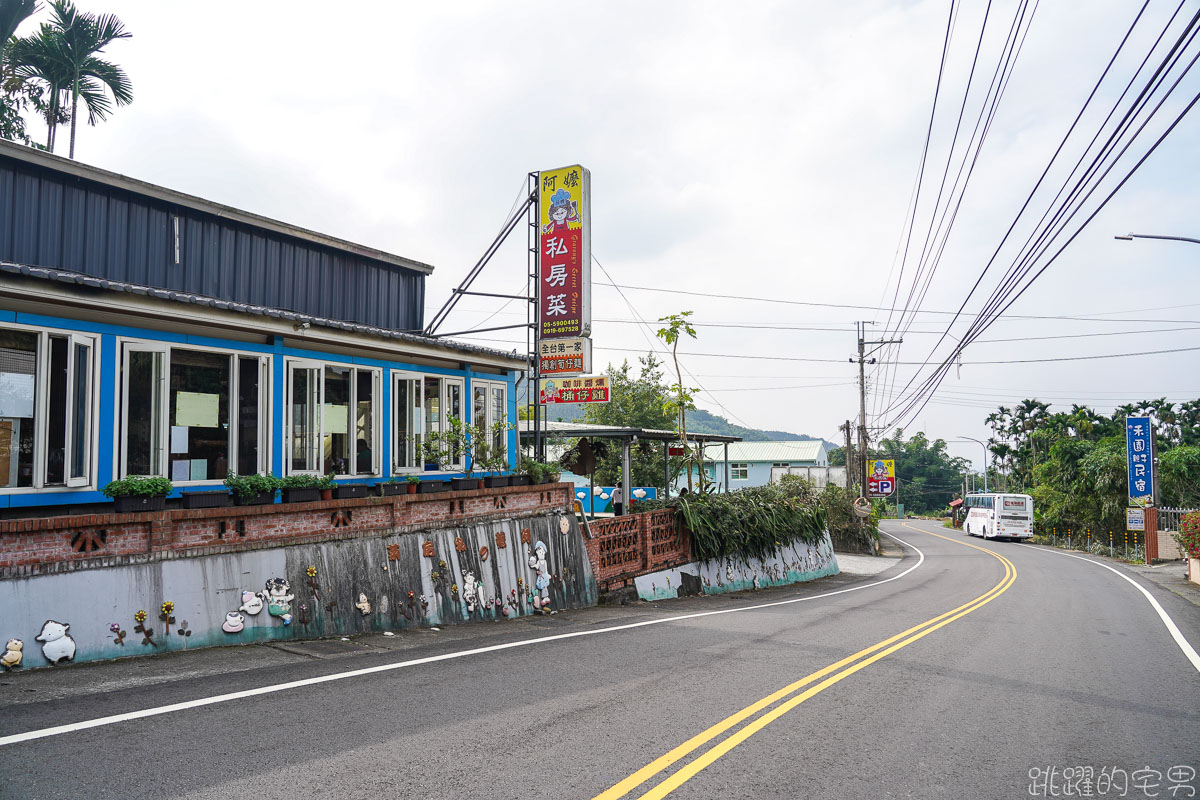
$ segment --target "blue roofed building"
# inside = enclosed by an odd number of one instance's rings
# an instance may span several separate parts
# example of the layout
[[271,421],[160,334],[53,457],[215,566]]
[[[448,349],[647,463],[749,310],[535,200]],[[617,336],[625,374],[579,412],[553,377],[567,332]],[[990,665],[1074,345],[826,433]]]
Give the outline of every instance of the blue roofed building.
[[[175,493],[220,488],[228,472],[333,475],[337,480],[375,483],[396,477],[462,474],[462,458],[445,470],[421,458],[421,437],[445,429],[451,417],[487,425],[517,418],[515,382],[526,363],[524,356],[422,335],[426,278],[433,266],[0,140],[0,516],[43,508],[60,513],[108,502],[100,491],[109,481],[132,475],[162,476],[174,482]],[[498,436],[512,463],[517,454],[516,433]]]

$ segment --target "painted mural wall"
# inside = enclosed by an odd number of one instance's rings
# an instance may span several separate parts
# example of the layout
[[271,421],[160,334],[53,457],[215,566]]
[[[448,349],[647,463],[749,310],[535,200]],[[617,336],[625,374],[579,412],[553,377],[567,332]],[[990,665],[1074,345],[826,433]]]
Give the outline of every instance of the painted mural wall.
[[635,583],[639,598],[647,601],[668,599],[691,594],[719,594],[788,585],[837,574],[839,570],[828,531],[819,542],[812,545],[801,542],[795,542],[782,546],[766,559],[726,559],[695,562],[637,577]]
[[151,562],[0,581],[0,642],[8,642],[0,666],[11,669],[100,660],[204,647],[310,638],[512,618],[596,604],[597,588],[574,514],[551,513],[537,516],[469,524],[437,530]]

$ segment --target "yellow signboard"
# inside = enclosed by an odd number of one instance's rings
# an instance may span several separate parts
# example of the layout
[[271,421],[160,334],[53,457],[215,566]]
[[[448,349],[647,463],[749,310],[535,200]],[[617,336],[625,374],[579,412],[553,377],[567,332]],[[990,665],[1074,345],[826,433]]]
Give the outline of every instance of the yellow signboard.
[[868,462],[869,471],[868,478],[868,497],[889,497],[895,492],[896,484],[894,460],[874,459]]

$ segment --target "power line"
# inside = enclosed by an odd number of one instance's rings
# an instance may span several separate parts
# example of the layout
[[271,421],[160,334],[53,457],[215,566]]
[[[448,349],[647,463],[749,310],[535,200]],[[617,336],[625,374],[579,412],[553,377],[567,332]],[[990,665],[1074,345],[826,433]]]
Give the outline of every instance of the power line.
[[[1200,16],[1197,12],[1171,48],[1084,173],[1078,180],[1065,201],[1055,212],[1049,224],[1040,233],[1032,234],[1018,253],[1018,258],[1010,268],[962,339],[947,358],[934,368],[922,384],[904,398],[905,405],[895,415],[895,422],[918,413],[944,378],[957,355],[1012,306],[1078,236],[1161,144],[1200,99],[1200,94],[1193,98],[1129,170],[1112,191],[1107,194],[1067,239],[1031,277],[1027,277],[1035,266],[1035,262],[1049,250],[1054,239],[1062,233],[1107,176],[1142,133],[1191,69],[1200,55],[1194,56],[1175,81],[1111,160],[1110,165],[1095,177],[1096,172],[1116,149],[1120,140],[1160,87],[1166,83],[1169,74],[1182,60],[1183,52],[1196,36],[1193,30]],[[931,361],[940,341],[926,359],[926,365]],[[1088,144],[1080,163],[1092,147]],[[1028,198],[1017,218],[1029,204]],[[1079,197],[1088,183],[1092,186]],[[1061,188],[1051,207],[1062,193]],[[893,403],[889,411],[897,407],[898,403]],[[912,385],[915,376],[904,389]],[[1049,212],[1043,214],[1042,222]]]

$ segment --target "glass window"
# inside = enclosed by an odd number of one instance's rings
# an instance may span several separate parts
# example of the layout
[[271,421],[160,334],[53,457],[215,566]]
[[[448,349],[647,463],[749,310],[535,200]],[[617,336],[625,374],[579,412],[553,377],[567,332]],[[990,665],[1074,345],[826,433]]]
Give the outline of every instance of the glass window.
[[328,365],[324,368],[323,469],[324,474],[350,474],[352,470],[350,460],[351,449],[350,428],[351,378],[352,368]]
[[94,455],[92,413],[94,398],[94,337],[79,334],[2,329],[0,333],[0,488],[36,488],[50,486],[85,486],[90,480]]
[[[181,348],[143,342],[127,342],[123,347],[122,475],[161,475],[176,483],[223,480],[231,470],[245,475],[268,471],[268,450],[263,443],[268,433],[264,376],[269,362],[266,357]],[[77,394],[87,388],[79,385]]]
[[378,471],[374,455],[374,407],[376,372],[359,369],[356,375],[355,410],[355,461],[357,474],[374,474]]
[[257,474],[260,470],[260,454],[263,450],[263,431],[268,430],[264,420],[260,415],[260,410],[263,406],[262,388],[264,383],[262,360],[256,357],[238,357],[237,439],[238,443],[236,470],[237,474]]
[[162,351],[131,349],[126,352],[126,380],[125,391],[126,403],[125,426],[125,475],[162,475],[164,471],[162,445],[164,420],[162,414],[166,353]]
[[230,470],[230,404],[231,356],[215,352],[173,349],[170,353],[168,411],[170,436],[168,478],[175,482],[206,480],[223,480]]
[[289,472],[343,475],[375,475],[378,470],[375,460],[375,401],[379,374],[377,370],[340,365],[296,361],[289,363]]
[[[423,384],[423,400],[424,418],[423,433],[426,438],[431,434],[438,434],[441,429],[441,401],[440,380],[435,377],[425,377]],[[440,465],[429,461],[423,453],[422,455],[425,460],[425,470],[440,470]]]
[[730,462],[730,480],[749,480],[749,463],[734,463]]
[[34,478],[34,442],[36,395],[36,368],[39,336],[35,333],[11,330],[0,330],[0,487],[32,487]]
[[289,472],[315,472],[319,470],[318,447],[318,411],[320,407],[319,386],[316,369],[293,364],[289,365],[290,425]]
[[416,469],[419,465],[421,436],[416,426],[422,415],[420,401],[419,380],[397,374],[393,381],[393,444],[392,448],[393,470],[400,472]]
[[484,430],[490,452],[508,455],[508,439],[507,430],[497,427],[497,423],[507,423],[507,384],[477,379],[472,381],[472,422]]
[[492,444],[493,452],[507,454],[507,431],[496,424],[506,422],[505,393],[505,387],[492,386],[491,391],[492,404],[488,422],[493,439]]
[[[438,471],[442,468],[423,453],[421,445],[429,435],[443,433],[450,429],[450,420],[454,418],[468,423],[464,382],[463,378],[419,375],[397,371],[393,373],[393,470],[398,471]],[[456,447],[451,453],[450,472],[463,469],[463,453]],[[478,392],[473,392],[471,400],[472,411],[482,402],[486,404],[486,393],[481,401]]]
[[92,343],[74,341],[74,360],[68,412],[70,438],[68,476],[68,485],[87,485],[91,474],[91,445],[92,427],[90,423],[93,399],[92,392],[93,376]]

